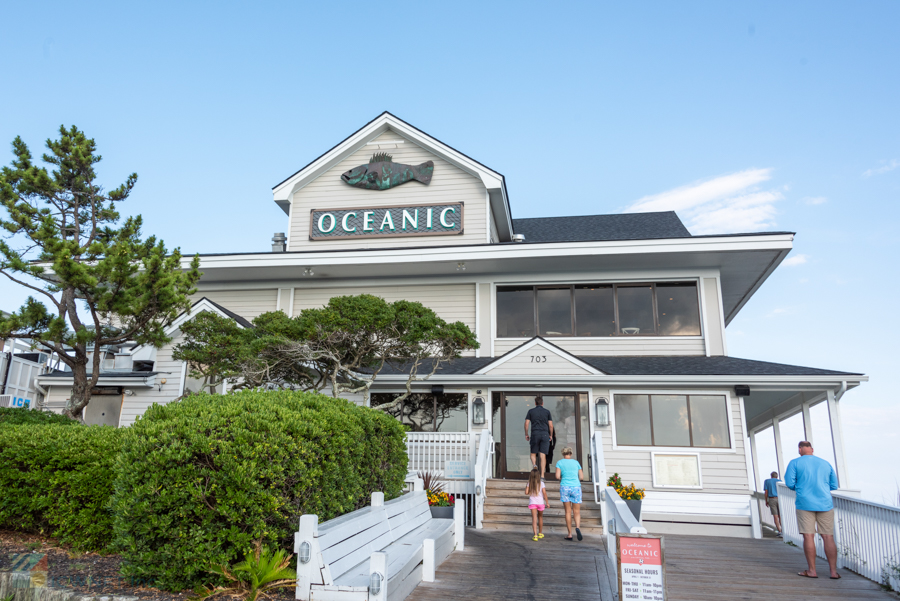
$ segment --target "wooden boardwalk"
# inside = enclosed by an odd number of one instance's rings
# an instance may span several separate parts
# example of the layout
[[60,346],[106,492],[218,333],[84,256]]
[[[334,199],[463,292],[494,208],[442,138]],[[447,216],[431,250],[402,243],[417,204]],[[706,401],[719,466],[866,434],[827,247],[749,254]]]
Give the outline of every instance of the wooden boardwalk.
[[[466,530],[466,551],[453,553],[438,570],[435,583],[421,583],[408,599],[412,601],[425,601],[453,599],[562,601],[591,600],[613,601],[616,587],[615,574],[608,574],[605,547],[602,536],[586,534],[582,543],[564,541],[562,535],[552,534],[538,542],[532,541],[529,527],[518,532],[498,530]],[[843,579],[834,581],[828,578],[827,565],[820,561],[819,579],[800,578],[796,573],[806,567],[802,551],[773,539],[755,540],[730,538],[670,535],[665,537],[668,589],[668,598],[673,601],[741,600],[794,601],[841,599],[900,600],[896,594],[885,592],[876,584],[846,570],[840,570]]]

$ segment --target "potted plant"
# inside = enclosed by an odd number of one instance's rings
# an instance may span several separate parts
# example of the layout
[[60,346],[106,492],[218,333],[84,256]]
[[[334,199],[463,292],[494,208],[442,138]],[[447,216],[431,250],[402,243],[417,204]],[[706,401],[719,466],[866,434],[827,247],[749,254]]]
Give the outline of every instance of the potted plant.
[[429,503],[430,510],[433,518],[437,518],[452,519],[455,500],[449,493],[443,491],[443,483],[439,480],[438,475],[432,472],[427,471],[418,473],[418,477],[423,480]]
[[636,487],[633,482],[627,486],[624,485],[618,473],[614,473],[607,481],[607,486],[613,487],[619,496],[624,501],[631,511],[637,521],[640,521],[642,500],[645,495],[645,489]]

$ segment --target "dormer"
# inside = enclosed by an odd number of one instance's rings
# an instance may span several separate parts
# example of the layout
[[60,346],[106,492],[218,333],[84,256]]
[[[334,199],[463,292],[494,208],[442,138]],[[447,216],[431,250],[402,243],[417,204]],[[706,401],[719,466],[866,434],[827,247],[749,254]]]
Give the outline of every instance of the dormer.
[[405,246],[442,246],[484,244],[511,241],[513,233],[504,177],[389,113],[385,112],[273,189],[274,200],[289,216],[287,251],[316,251],[342,249],[390,248]]

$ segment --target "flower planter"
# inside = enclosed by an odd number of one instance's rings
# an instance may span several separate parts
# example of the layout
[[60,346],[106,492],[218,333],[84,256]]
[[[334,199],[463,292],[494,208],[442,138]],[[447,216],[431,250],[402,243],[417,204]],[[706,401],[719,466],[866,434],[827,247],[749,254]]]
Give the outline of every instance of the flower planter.
[[430,509],[433,518],[446,519],[453,519],[454,507],[450,506],[440,507],[442,506],[431,506]]
[[627,500],[626,498],[625,502],[631,511],[637,521],[640,522],[641,506],[643,500]]

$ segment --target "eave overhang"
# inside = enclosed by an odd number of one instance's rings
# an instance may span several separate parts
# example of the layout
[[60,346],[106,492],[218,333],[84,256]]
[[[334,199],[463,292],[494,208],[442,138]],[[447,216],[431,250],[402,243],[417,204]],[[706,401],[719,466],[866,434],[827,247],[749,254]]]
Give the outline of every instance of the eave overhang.
[[[204,274],[200,289],[216,284],[281,285],[320,287],[334,281],[347,280],[353,281],[392,278],[450,277],[468,281],[483,276],[523,274],[523,279],[536,272],[551,272],[565,278],[567,274],[582,273],[674,270],[693,271],[708,269],[717,271],[721,280],[726,325],[730,321],[792,249],[793,233],[691,237],[662,239],[540,243],[528,244],[488,244],[430,247],[412,246],[393,248],[201,255],[201,270]],[[312,268],[316,276],[309,278],[301,276],[306,268]],[[457,269],[459,262],[465,262],[465,273]],[[185,256],[182,263],[187,268],[191,259]]]

